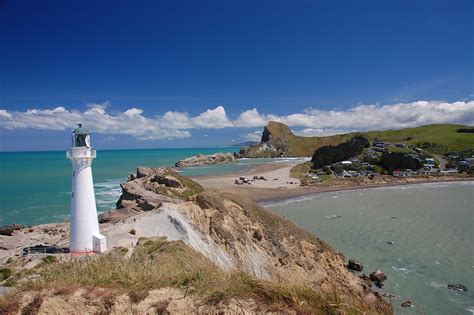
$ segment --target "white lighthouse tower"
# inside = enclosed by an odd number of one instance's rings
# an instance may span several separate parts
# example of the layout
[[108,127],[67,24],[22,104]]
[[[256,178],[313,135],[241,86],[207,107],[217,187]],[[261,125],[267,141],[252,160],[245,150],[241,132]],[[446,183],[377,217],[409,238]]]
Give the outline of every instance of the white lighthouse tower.
[[81,253],[104,252],[106,249],[106,238],[100,234],[94,191],[91,165],[93,160],[96,156],[96,150],[92,149],[90,145],[90,136],[88,130],[82,127],[82,124],[79,123],[77,128],[72,132],[72,148],[67,151],[67,158],[71,160],[73,168],[72,177],[71,211],[70,234],[70,243],[69,248],[71,253]]

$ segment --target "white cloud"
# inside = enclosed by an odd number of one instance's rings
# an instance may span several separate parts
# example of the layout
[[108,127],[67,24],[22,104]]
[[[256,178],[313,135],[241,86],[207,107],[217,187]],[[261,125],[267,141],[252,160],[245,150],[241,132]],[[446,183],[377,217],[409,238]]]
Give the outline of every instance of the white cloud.
[[[323,110],[311,108],[301,112],[283,116],[279,116],[272,114],[262,114],[255,108],[243,112],[234,120],[229,119],[223,106],[219,106],[213,109],[209,109],[193,117],[185,112],[166,112],[161,116],[147,117],[142,109],[133,107],[123,112],[113,113],[108,110],[110,103],[90,104],[84,112],[77,110],[69,110],[64,107],[58,107],[51,109],[30,109],[26,111],[11,111],[0,108],[0,128],[11,129],[22,129],[26,128],[48,130],[71,130],[77,122],[82,122],[93,132],[110,135],[124,134],[133,136],[141,140],[151,140],[185,138],[191,136],[190,130],[198,128],[209,129],[215,129],[235,127],[244,128],[251,128],[262,127],[270,120],[280,121],[287,124],[294,129],[299,126],[303,128],[298,133],[302,135],[326,135],[342,133],[352,131],[395,129],[435,123],[454,123],[474,125],[474,101],[443,102],[439,101],[419,101],[411,103],[401,103],[385,105],[359,105],[346,110]],[[261,130],[243,136],[248,140],[256,141],[260,140]]]
[[239,127],[258,127],[266,125],[269,119],[268,118],[264,116],[259,114],[256,108],[253,108],[253,109],[245,111],[246,112],[241,113],[237,120],[234,121],[234,126]]
[[247,141],[251,141],[260,142],[262,134],[262,132],[263,131],[259,130],[251,133],[249,133],[243,136]]
[[223,106],[219,106],[214,109],[209,109],[205,112],[202,113],[193,119],[194,126],[204,128],[219,128],[232,127],[233,125],[227,116],[225,110]]

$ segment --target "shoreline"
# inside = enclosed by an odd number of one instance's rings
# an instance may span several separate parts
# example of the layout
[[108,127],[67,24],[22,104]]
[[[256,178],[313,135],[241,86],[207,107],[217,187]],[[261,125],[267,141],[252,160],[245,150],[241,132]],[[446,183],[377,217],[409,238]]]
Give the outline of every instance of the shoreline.
[[[252,201],[265,204],[290,200],[296,198],[315,194],[324,193],[353,190],[378,188],[433,183],[443,183],[467,181],[474,181],[474,177],[467,177],[444,175],[446,176],[431,176],[398,178],[386,175],[382,175],[373,180],[369,180],[365,178],[334,180],[331,182],[324,182],[316,186],[299,186],[299,179],[290,177],[290,169],[298,163],[283,163],[279,164],[271,163],[257,164],[245,172],[237,172],[219,175],[203,175],[190,177],[206,188],[217,189],[224,192],[235,193],[249,197]],[[264,176],[269,180],[264,182],[260,181],[253,182],[249,185],[235,185],[233,182],[241,176],[245,176],[250,179],[253,175]],[[298,184],[287,184],[289,181],[298,182]]]
[[369,189],[375,189],[388,187],[407,186],[414,185],[433,184],[447,183],[470,182],[474,182],[474,178],[472,177],[470,178],[458,178],[460,179],[451,178],[443,180],[437,180],[437,179],[421,181],[414,182],[394,183],[381,184],[362,186],[336,187],[328,187],[327,189],[312,191],[300,194],[296,194],[292,196],[288,197],[274,197],[257,201],[260,204],[265,204],[265,206],[269,204],[287,201],[301,197],[311,196],[321,194],[338,192],[349,191],[353,191]]

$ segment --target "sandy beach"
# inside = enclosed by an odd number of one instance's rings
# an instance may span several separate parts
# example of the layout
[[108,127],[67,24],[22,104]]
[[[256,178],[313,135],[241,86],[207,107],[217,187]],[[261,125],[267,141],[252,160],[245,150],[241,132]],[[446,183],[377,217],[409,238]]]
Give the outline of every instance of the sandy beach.
[[[312,186],[300,186],[300,180],[290,176],[290,170],[298,163],[289,163],[281,164],[270,163],[266,164],[258,164],[248,171],[239,173],[210,176],[197,176],[192,178],[206,188],[212,188],[227,192],[242,194],[257,202],[266,202],[275,201],[297,197],[309,194],[381,187],[389,186],[418,184],[438,182],[452,182],[459,181],[474,180],[474,177],[448,176],[422,176],[399,178],[385,175],[381,175],[371,180],[365,177],[348,179],[334,179],[324,182],[318,183]],[[251,180],[256,176],[262,176],[267,180],[257,180],[250,181],[250,184],[236,185],[234,181],[243,176]]]

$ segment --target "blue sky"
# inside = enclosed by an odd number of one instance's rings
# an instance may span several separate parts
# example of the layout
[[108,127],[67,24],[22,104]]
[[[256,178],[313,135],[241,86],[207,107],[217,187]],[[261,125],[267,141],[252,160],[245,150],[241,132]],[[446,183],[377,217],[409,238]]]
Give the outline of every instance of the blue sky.
[[[80,119],[94,131],[94,145],[100,148],[216,146],[255,139],[267,120],[274,119],[289,123],[297,133],[320,135],[354,130],[395,128],[437,122],[470,123],[474,121],[473,1],[388,1],[48,1],[0,1],[0,21],[2,44],[0,51],[0,150],[39,150],[62,149],[68,144],[69,125]],[[368,125],[357,122],[365,112],[391,116]],[[427,111],[433,112],[432,117],[425,117]],[[334,120],[320,119],[321,115]]]

